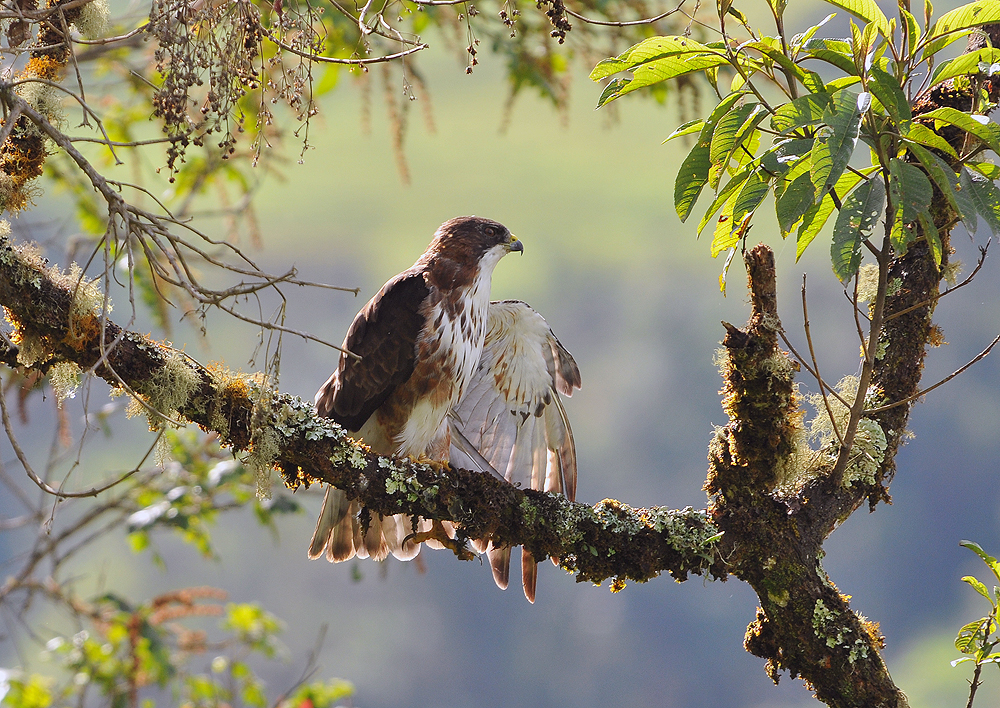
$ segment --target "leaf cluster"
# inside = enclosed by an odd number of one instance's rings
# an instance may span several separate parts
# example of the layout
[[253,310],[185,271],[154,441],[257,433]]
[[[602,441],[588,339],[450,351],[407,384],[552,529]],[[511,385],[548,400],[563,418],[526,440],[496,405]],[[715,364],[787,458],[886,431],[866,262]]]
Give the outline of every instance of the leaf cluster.
[[[202,587],[169,592],[137,605],[111,593],[78,605],[84,627],[70,636],[56,635],[47,640],[40,659],[54,665],[52,674],[9,672],[4,681],[5,704],[14,708],[44,708],[95,701],[116,708],[139,705],[140,700],[150,701],[161,691],[172,688],[181,705],[195,708],[225,705],[253,708],[301,706],[308,699],[317,708],[331,706],[353,694],[353,686],[340,679],[299,684],[274,703],[255,667],[254,655],[270,659],[280,658],[283,647],[278,639],[283,623],[253,603],[224,603],[224,591]],[[220,632],[211,634],[200,626],[205,617],[220,617]]]
[[[980,218],[994,234],[1000,234],[1000,191],[993,183],[1000,172],[984,155],[1000,152],[1000,126],[990,123],[985,114],[997,104],[992,82],[1000,73],[1000,49],[990,46],[934,66],[935,56],[945,47],[983,25],[1000,21],[1000,4],[974,1],[931,21],[932,7],[927,1],[922,23],[901,1],[897,18],[888,19],[872,0],[839,0],[830,2],[852,14],[850,38],[823,38],[818,35],[833,15],[793,36],[785,36],[782,2],[770,2],[777,34],[753,28],[730,3],[719,3],[719,41],[702,43],[685,36],[654,37],[639,43],[618,56],[600,61],[591,74],[593,81],[609,79],[598,102],[598,108],[635,90],[702,73],[721,99],[709,116],[683,124],[666,139],[697,135],[676,176],[673,205],[684,222],[707,185],[715,196],[698,225],[698,234],[713,223],[711,253],[714,257],[745,242],[752,219],[771,192],[782,238],[795,234],[798,259],[835,212],[830,258],[836,276],[845,283],[857,274],[865,251],[880,252],[884,248],[871,240],[879,221],[885,225],[885,247],[895,256],[903,255],[914,241],[926,240],[936,264],[941,265],[942,243],[931,207],[936,194],[942,195],[954,218],[975,234]],[[963,108],[944,106],[920,113],[911,109],[923,94],[945,83],[968,99]]]
[[[975,666],[975,676],[971,684],[971,693],[968,705],[972,705],[979,682],[980,673],[984,665],[995,664],[1000,668],[1000,652],[994,650],[1000,643],[1000,637],[997,633],[1000,616],[1000,587],[994,585],[991,593],[986,584],[974,576],[963,576],[962,581],[968,584],[989,603],[990,613],[965,625],[959,631],[954,643],[957,650],[965,655],[951,662],[952,666],[972,662]],[[983,560],[992,573],[996,582],[1000,584],[1000,561],[988,554],[976,543],[969,541],[962,541],[960,545],[972,551]]]

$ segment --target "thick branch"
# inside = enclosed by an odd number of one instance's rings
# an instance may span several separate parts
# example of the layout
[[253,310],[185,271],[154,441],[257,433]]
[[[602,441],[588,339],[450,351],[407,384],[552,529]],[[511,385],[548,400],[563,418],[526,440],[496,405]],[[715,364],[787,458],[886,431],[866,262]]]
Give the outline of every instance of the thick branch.
[[13,340],[19,345],[18,360],[22,365],[41,367],[69,361],[143,398],[154,428],[166,424],[154,411],[191,421],[216,432],[237,452],[245,452],[248,464],[264,469],[277,467],[290,488],[317,482],[333,483],[374,513],[402,513],[457,522],[467,538],[493,538],[497,544],[524,545],[537,558],[554,557],[580,581],[599,582],[606,579],[646,581],[666,571],[679,581],[691,573],[723,578],[727,575],[714,543],[718,533],[703,510],[633,509],[614,500],[605,500],[593,507],[571,502],[559,495],[518,489],[491,476],[465,470],[377,456],[349,438],[338,425],[317,416],[312,405],[296,397],[270,390],[260,378],[240,376],[221,369],[207,369],[180,353],[141,334],[126,331],[100,315],[101,297],[91,285],[47,268],[41,258],[18,250],[6,239],[0,240],[0,301],[14,327]]
[[767,660],[767,673],[777,682],[781,669],[808,680],[819,698],[831,705],[897,708],[906,701],[894,685],[878,652],[882,642],[874,626],[861,621],[828,579],[820,561],[825,534],[809,532],[817,521],[798,497],[787,495],[810,474],[829,479],[833,464],[812,470],[801,452],[802,422],[793,383],[794,365],[776,344],[781,324],[777,314],[773,251],[761,244],[746,254],[753,312],[745,329],[726,324],[723,403],[731,422],[719,431],[710,449],[710,466],[706,489],[715,496],[709,511],[724,536],[720,545],[733,574],[751,584],[761,601],[761,611],[747,630],[746,649]]

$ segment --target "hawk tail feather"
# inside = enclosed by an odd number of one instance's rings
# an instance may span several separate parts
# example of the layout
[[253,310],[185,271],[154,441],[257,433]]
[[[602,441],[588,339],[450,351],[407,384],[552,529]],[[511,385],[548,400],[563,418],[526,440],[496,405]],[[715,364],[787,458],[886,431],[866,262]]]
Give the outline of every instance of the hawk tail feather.
[[[309,559],[315,559],[325,555],[332,562],[346,559],[333,557],[334,540],[338,540],[338,527],[347,519],[347,529],[350,530],[350,518],[348,514],[350,504],[343,491],[331,486],[326,491],[321,511],[309,546],[308,555]],[[348,557],[353,555],[353,550]]]
[[487,552],[495,582],[500,589],[504,590],[508,587],[509,579],[511,547],[504,547],[502,548],[490,548]]
[[537,562],[531,553],[523,547],[521,553],[522,577],[522,583],[525,596],[528,601],[533,604],[535,601],[535,595],[537,576]]

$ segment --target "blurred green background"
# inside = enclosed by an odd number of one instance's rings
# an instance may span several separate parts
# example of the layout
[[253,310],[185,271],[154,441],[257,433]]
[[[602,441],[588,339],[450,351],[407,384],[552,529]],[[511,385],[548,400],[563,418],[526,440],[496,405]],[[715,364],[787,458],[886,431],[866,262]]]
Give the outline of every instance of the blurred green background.
[[[631,505],[705,506],[706,449],[713,425],[724,424],[713,357],[722,335],[721,319],[741,325],[748,314],[741,264],[733,262],[727,298],[717,288],[722,262],[708,258],[708,240],[696,241],[693,224],[680,224],[672,208],[673,179],[686,146],[660,143],[681,119],[673,95],[665,107],[638,98],[619,101],[614,111],[593,111],[600,88],[581,77],[574,82],[566,115],[526,92],[516,103],[507,131],[501,132],[507,89],[499,61],[484,52],[474,74],[464,74],[464,59],[440,53],[420,59],[431,97],[412,106],[404,149],[413,183],[405,186],[397,169],[378,79],[374,82],[370,124],[365,129],[357,82],[345,71],[309,130],[310,150],[269,176],[257,197],[263,246],[254,257],[272,272],[295,266],[304,279],[362,288],[359,296],[305,288],[289,291],[289,326],[339,342],[357,311],[385,280],[414,262],[441,221],[463,213],[487,216],[505,223],[525,244],[525,253],[502,261],[494,277],[493,297],[525,299],[540,311],[581,366],[584,387],[567,403],[581,461],[578,499],[589,504],[611,496]],[[295,495],[308,512],[282,524],[279,543],[246,516],[223,516],[215,532],[221,562],[207,562],[165,533],[158,540],[165,572],[112,538],[80,568],[81,582],[147,597],[170,587],[212,585],[226,588],[237,601],[257,600],[286,620],[290,663],[264,673],[276,693],[294,680],[322,625],[328,625],[319,674],[354,681],[357,706],[462,707],[644,705],[687,706],[814,706],[798,680],[772,687],[760,661],[742,650],[743,633],[757,606],[754,594],[741,582],[677,584],[665,577],[614,595],[543,564],[533,607],[514,586],[504,593],[494,586],[488,566],[426,551],[421,564],[307,561],[305,553],[321,494],[315,489]],[[911,427],[916,437],[900,452],[892,505],[851,517],[827,544],[826,570],[857,611],[881,623],[890,669],[915,708],[964,704],[971,670],[947,663],[958,656],[951,643],[959,626],[981,615],[980,598],[958,578],[981,572],[981,563],[957,544],[966,537],[1000,553],[996,464],[1000,423],[998,362],[990,357],[916,407]],[[850,307],[829,265],[828,241],[821,236],[797,265],[793,242],[782,243],[771,218],[759,220],[750,236],[777,249],[782,316],[791,339],[805,352],[798,292],[807,271],[810,317],[823,373],[832,380],[857,371],[858,349]],[[928,384],[953,371],[981,350],[1000,329],[995,266],[989,262],[975,284],[942,301],[936,317],[950,344],[931,352],[924,377]],[[206,344],[180,325],[172,338],[199,358],[250,370],[256,331],[212,314]],[[288,337],[282,359],[281,389],[309,398],[336,365],[336,351]],[[116,457],[124,444],[149,445],[144,422],[119,420],[114,438],[88,453],[93,470],[129,465]],[[14,224],[21,236],[55,221],[66,233],[74,230],[66,198],[48,192],[37,209]],[[989,673],[976,705],[996,705],[1000,678]],[[974,262],[972,241],[955,232],[959,259]],[[51,406],[34,401],[34,423],[42,425]]]

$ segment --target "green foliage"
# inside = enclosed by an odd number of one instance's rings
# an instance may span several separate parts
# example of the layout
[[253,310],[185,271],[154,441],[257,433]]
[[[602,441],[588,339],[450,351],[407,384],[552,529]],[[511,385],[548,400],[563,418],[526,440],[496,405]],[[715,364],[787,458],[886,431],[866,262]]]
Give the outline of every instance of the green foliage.
[[[48,579],[43,597],[50,606],[73,618],[74,632],[61,634],[49,629],[36,638],[45,644],[40,659],[52,667],[46,674],[19,669],[0,673],[0,695],[11,708],[30,708],[97,703],[115,708],[129,708],[170,691],[189,708],[216,708],[223,706],[262,708],[274,704],[276,692],[267,688],[257,672],[259,660],[282,660],[288,653],[278,638],[284,628],[280,620],[254,603],[226,603],[226,592],[206,586],[169,591],[141,603],[110,591],[92,598],[78,596],[71,585]],[[227,451],[220,450],[216,438],[188,431],[164,430],[159,451],[167,458],[154,469],[139,469],[118,485],[103,503],[91,508],[87,516],[95,520],[111,514],[117,521],[104,530],[124,526],[128,543],[135,552],[152,550],[156,529],[170,529],[204,556],[215,557],[210,530],[222,512],[250,508],[258,522],[275,532],[275,515],[300,511],[298,505],[282,494],[269,501],[256,498],[256,479]],[[354,688],[339,679],[286,689],[282,708],[300,708],[302,701],[314,696],[320,705],[330,706],[352,694]],[[27,580],[23,589],[12,579],[6,591],[34,593],[38,584]],[[87,536],[73,543],[77,551],[95,538],[84,526],[73,526]],[[217,632],[207,628],[205,618],[217,618]],[[153,549],[154,562],[163,562]]]
[[850,279],[860,266],[862,245],[864,240],[869,237],[883,211],[885,202],[885,189],[882,182],[876,178],[866,181],[849,195],[839,213],[833,230],[832,256],[834,272],[843,281]]
[[[110,594],[86,603],[76,600],[86,627],[71,636],[54,635],[46,643],[41,659],[57,666],[54,675],[26,674],[19,671],[9,672],[0,690],[5,705],[14,708],[48,708],[52,706],[82,704],[89,699],[114,708],[136,706],[170,685],[179,695],[182,705],[192,708],[217,708],[221,706],[243,706],[261,708],[272,704],[265,683],[256,673],[254,656],[275,660],[283,649],[277,636],[282,630],[281,622],[255,605],[229,603],[223,608],[219,603],[226,593],[212,588],[191,588],[167,593],[135,606]],[[354,687],[341,679],[296,686],[278,706],[297,708],[310,698],[315,708],[330,706],[352,695]],[[224,615],[221,635],[213,638],[204,630],[185,626],[201,618]]]
[[210,531],[221,511],[250,506],[261,524],[275,530],[274,519],[277,514],[298,513],[301,507],[287,495],[279,495],[272,499],[258,499],[256,495],[256,481],[240,462],[220,450],[214,440],[207,440],[190,431],[165,430],[161,446],[169,458],[156,484],[137,485],[129,491],[129,500],[138,508],[127,517],[128,541],[134,552],[153,550],[155,561],[162,562],[152,546],[152,533],[158,529],[171,529],[185,542],[192,545],[205,557],[215,557]]
[[[782,238],[797,230],[797,256],[814,241],[834,210],[838,210],[831,246],[832,270],[845,283],[856,275],[867,250],[904,254],[914,241],[925,240],[937,265],[944,257],[942,239],[931,210],[936,187],[953,213],[975,234],[979,217],[1000,236],[1000,192],[992,183],[1000,172],[981,157],[984,150],[1000,154],[1000,129],[984,115],[995,107],[974,82],[1000,73],[1000,50],[989,46],[938,65],[929,83],[952,82],[954,91],[968,94],[969,110],[943,106],[914,116],[910,101],[934,66],[933,53],[980,25],[1000,21],[1000,4],[988,0],[967,4],[933,21],[929,2],[921,20],[901,6],[898,19],[889,20],[873,0],[827,0],[864,22],[852,27],[847,40],[816,36],[829,18],[791,37],[785,34],[782,3],[772,3],[777,35],[748,25],[746,17],[729,3],[719,4],[720,29],[727,41],[704,44],[679,36],[654,37],[597,64],[590,78],[609,81],[598,106],[636,90],[701,71],[715,88],[729,72],[731,89],[705,122],[690,121],[670,135],[668,139],[700,130],[700,138],[683,162],[675,182],[674,205],[682,221],[687,218],[706,185],[716,193],[698,228],[699,234],[714,217],[715,227],[710,250],[713,257],[740,245],[755,214],[772,190]],[[769,118],[771,140],[761,142],[763,118]],[[865,143],[870,164],[861,163],[857,142]],[[827,65],[822,74],[803,63]],[[876,234],[879,221],[886,223],[884,237]],[[774,102],[775,89],[787,100]]]
[[[971,695],[968,705],[972,705],[982,667],[987,664],[1000,664],[1000,652],[993,651],[1000,643],[1000,637],[997,633],[1000,616],[1000,587],[994,585],[992,594],[984,582],[973,576],[965,576],[961,579],[968,584],[988,602],[990,609],[988,614],[961,627],[957,635],[954,643],[957,650],[965,655],[951,662],[952,666],[972,662],[975,666],[975,674],[971,684]],[[972,551],[982,559],[992,573],[996,582],[1000,585],[1000,561],[988,554],[976,543],[969,541],[962,541],[960,545]]]
[[927,33],[925,38],[924,55],[929,57],[952,42],[966,35],[972,28],[987,24],[1000,22],[1000,6],[992,0],[978,0],[955,9],[947,13],[937,20]]
[[612,91],[605,91],[599,100],[598,108],[607,103],[633,91],[671,79],[727,64],[728,60],[725,54],[716,49],[682,36],[652,37],[634,45],[617,57],[602,60],[591,73],[590,78],[596,81],[623,71],[632,71],[632,78],[619,79]]

